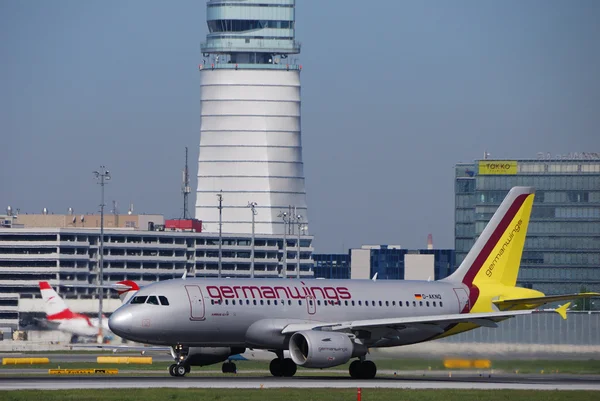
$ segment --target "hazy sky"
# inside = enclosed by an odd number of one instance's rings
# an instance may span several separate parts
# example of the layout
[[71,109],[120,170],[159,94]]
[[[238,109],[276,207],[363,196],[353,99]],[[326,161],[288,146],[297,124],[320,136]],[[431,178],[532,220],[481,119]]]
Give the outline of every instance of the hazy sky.
[[[427,233],[433,233],[435,246],[453,248],[454,163],[480,159],[485,149],[497,158],[535,158],[538,151],[561,153],[600,150],[600,1],[592,0],[454,0],[297,0],[297,39],[302,42],[302,135],[310,224],[317,252],[342,252],[362,244],[400,244],[406,247],[425,247]],[[0,207],[11,206],[33,214],[45,207],[58,214],[73,206],[77,213],[95,212],[99,205],[99,190],[91,172],[104,163],[114,176],[107,190],[107,201],[117,200],[123,213],[131,200],[137,212],[179,217],[183,208],[180,191],[185,146],[189,146],[194,190],[199,140],[199,45],[207,33],[204,0],[54,0],[0,0],[0,185]]]

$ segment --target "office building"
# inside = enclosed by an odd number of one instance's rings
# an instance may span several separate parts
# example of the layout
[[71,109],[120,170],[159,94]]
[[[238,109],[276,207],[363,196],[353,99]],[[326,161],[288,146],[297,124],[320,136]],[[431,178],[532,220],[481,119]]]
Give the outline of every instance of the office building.
[[460,264],[512,186],[533,186],[536,192],[518,279],[518,285],[539,290],[547,294],[575,293],[585,289],[589,291],[600,291],[600,154],[582,153],[561,156],[539,155],[536,159],[518,160],[477,160],[471,163],[457,164],[455,168],[455,235],[456,265]]
[[377,273],[377,280],[438,280],[446,277],[454,271],[455,261],[454,249],[404,249],[396,245],[365,245],[360,248],[350,249],[348,254],[314,254],[313,258],[315,265],[314,271],[317,278],[337,279],[339,278],[370,279]]

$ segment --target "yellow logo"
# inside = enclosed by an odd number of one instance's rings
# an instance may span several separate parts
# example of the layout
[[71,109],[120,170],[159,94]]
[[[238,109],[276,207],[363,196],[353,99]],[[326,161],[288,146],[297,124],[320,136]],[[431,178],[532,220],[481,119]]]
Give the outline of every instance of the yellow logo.
[[490,161],[487,160],[479,162],[479,175],[512,175],[517,174],[517,161],[507,161],[503,160],[499,161]]
[[522,220],[519,220],[512,230],[510,232],[508,237],[488,267],[486,271],[486,276],[491,278],[493,274],[493,271],[497,264],[501,259],[507,248],[510,244],[514,238],[515,234],[520,232],[522,224]]

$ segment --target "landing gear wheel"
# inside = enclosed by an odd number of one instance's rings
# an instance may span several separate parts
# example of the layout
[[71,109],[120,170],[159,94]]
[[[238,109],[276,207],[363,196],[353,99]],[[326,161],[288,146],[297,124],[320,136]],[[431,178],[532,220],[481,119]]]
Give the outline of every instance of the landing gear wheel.
[[291,358],[284,358],[281,364],[282,372],[282,376],[287,377],[293,377],[295,374],[297,370],[297,366],[293,361]]
[[349,371],[351,378],[356,379],[360,379],[361,366],[361,362],[360,360],[356,360],[351,363],[349,367]]
[[176,374],[175,370],[177,367],[177,365],[175,364],[171,364],[173,365],[170,365],[168,370],[170,375],[174,377],[176,376]]
[[282,360],[278,358],[271,360],[271,362],[269,368],[272,375],[276,377],[280,377],[283,376],[283,367]]
[[222,373],[237,373],[237,368],[234,362],[224,362],[222,366]]
[[377,370],[375,363],[371,361],[366,361],[354,360],[350,365],[349,370],[350,376],[354,379],[372,379],[376,376]]
[[187,373],[186,371],[186,367],[183,365],[176,365],[176,367],[174,370],[176,374],[176,376],[183,377]]
[[374,362],[370,361],[364,361],[361,365],[361,375],[363,379],[372,379],[376,376],[377,370],[377,368]]

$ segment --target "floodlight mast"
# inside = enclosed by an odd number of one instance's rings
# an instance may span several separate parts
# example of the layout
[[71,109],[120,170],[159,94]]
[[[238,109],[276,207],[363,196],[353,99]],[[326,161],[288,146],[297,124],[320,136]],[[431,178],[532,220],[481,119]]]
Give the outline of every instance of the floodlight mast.
[[289,221],[290,221],[288,212],[281,212],[277,217],[281,217],[284,223],[284,228],[283,235],[284,233],[283,242],[283,258],[282,256],[283,264],[281,274],[283,278],[286,278],[287,274],[287,229],[288,231],[287,225]]
[[104,292],[102,287],[103,285],[103,262],[104,240],[104,190],[105,182],[111,179],[110,173],[105,166],[100,166],[100,170],[92,172],[93,173],[101,186],[101,198],[100,211],[101,215],[100,232],[99,263],[97,281],[99,286],[98,291],[99,310],[98,315],[98,335],[97,339],[98,343],[103,343],[103,302]]
[[297,249],[297,251],[296,278],[300,279],[300,252],[301,248],[300,247],[301,231],[304,229],[302,221],[302,216],[300,215],[296,215],[296,220],[298,227]]
[[251,210],[252,216],[252,237],[251,252],[251,256],[250,277],[254,279],[255,252],[255,217],[257,213],[256,209],[257,203],[255,202],[250,202],[249,201],[248,206]]
[[219,240],[218,261],[218,278],[221,278],[222,272],[222,202],[223,200],[222,191],[218,194],[217,194],[219,205],[218,204],[219,214]]

